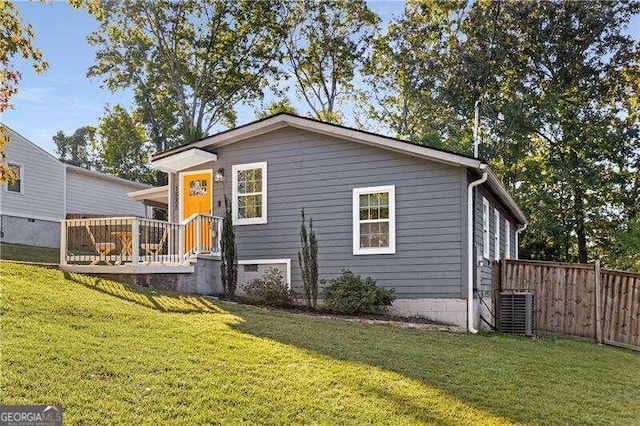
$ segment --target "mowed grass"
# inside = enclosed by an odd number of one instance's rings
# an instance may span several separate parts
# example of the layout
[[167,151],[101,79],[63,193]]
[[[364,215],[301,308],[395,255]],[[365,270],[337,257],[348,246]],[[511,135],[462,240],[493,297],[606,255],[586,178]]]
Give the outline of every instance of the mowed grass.
[[57,270],[5,263],[1,265],[2,386],[0,398],[3,404],[63,404],[66,424],[118,423],[125,424],[156,423],[200,424],[205,423],[305,423],[346,424],[369,423],[402,424],[428,423],[457,424],[543,423],[640,424],[640,353],[568,340],[533,340],[493,335],[470,335],[406,330],[312,318],[160,292],[147,291],[95,277],[67,276]]
[[0,259],[8,260],[44,263],[52,263],[59,264],[60,252],[58,248],[50,248],[13,244],[2,243],[0,246]]

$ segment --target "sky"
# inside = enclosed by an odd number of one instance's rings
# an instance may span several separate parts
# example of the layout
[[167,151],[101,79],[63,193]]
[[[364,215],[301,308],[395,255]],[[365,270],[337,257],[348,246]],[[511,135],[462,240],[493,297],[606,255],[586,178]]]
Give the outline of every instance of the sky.
[[[120,104],[126,107],[131,106],[132,100],[131,94],[127,92],[112,93],[101,86],[101,79],[85,77],[87,71],[94,61],[95,49],[87,43],[86,36],[98,27],[93,17],[82,10],[75,10],[65,2],[39,3],[41,2],[17,2],[24,23],[31,23],[36,34],[35,43],[49,64],[49,69],[43,74],[35,74],[27,63],[18,60],[14,62],[22,75],[18,94],[12,98],[13,109],[5,112],[0,119],[6,125],[49,152],[54,153],[53,135],[59,130],[71,135],[77,128],[87,125],[97,125],[106,105]],[[401,13],[404,6],[403,1],[369,1],[369,6],[381,17],[383,26],[393,15]],[[238,110],[238,125],[255,120],[254,107],[240,106]],[[636,39],[640,39],[640,17],[636,17],[629,28]],[[307,111],[304,105],[292,99],[298,111]]]

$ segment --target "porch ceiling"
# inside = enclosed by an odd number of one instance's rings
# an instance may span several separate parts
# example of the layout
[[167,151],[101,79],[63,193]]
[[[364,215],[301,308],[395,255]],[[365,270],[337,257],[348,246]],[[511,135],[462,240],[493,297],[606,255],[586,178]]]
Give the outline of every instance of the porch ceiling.
[[193,148],[175,154],[152,161],[151,164],[152,168],[169,173],[175,173],[207,162],[216,161],[217,159],[217,155],[198,148]]
[[169,185],[157,187],[126,193],[129,197],[137,201],[144,202],[151,202],[158,203],[164,205],[168,205],[169,201]]

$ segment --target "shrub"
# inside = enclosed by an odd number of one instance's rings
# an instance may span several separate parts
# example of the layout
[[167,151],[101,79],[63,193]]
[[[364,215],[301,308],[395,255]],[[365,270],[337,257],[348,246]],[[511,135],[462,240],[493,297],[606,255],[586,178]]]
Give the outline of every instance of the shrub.
[[309,229],[307,230],[305,219],[304,207],[301,211],[302,221],[300,231],[301,249],[298,253],[298,259],[301,270],[304,293],[306,303],[308,310],[315,310],[317,305],[318,281],[318,261],[317,257],[318,253],[317,239],[313,227],[313,218],[309,219]]
[[229,299],[233,299],[237,286],[238,267],[237,258],[237,246],[235,240],[235,230],[232,217],[232,207],[226,195],[225,197],[225,213],[221,236],[221,260],[220,264],[221,272],[221,279],[223,288],[224,296]]
[[324,304],[327,309],[340,313],[349,314],[362,314],[366,313],[377,314],[385,312],[388,306],[390,306],[395,298],[392,290],[385,289],[377,286],[374,280],[369,277],[364,279],[348,270],[343,270],[341,277],[329,281],[329,286],[324,289]]
[[245,286],[245,300],[250,303],[259,305],[279,307],[285,307],[291,305],[293,301],[293,295],[286,284],[284,277],[281,271],[271,267],[263,276],[252,280]]

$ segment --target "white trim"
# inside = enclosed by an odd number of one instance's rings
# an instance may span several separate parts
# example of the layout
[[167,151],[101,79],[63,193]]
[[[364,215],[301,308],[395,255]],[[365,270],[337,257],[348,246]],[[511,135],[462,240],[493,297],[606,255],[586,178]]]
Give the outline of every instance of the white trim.
[[494,245],[495,243],[494,252],[494,259],[499,261],[500,257],[500,214],[498,210],[499,209],[494,208],[495,233],[494,238]]
[[55,218],[50,216],[28,215],[28,216],[23,213],[18,213],[4,210],[0,210],[0,215],[5,216],[9,216],[18,218],[31,219],[60,223],[65,219]]
[[489,201],[483,197],[482,210],[482,229],[483,257],[489,260],[490,256],[490,214]]
[[[395,254],[396,248],[395,205],[395,185],[360,188],[353,188],[353,194],[352,203],[353,221],[352,225],[353,229],[353,255],[360,255],[383,254]],[[360,213],[359,196],[363,194],[379,193],[386,192],[389,194],[389,216],[388,220],[389,226],[389,247],[365,248],[360,247]],[[387,220],[378,220],[382,222]]]
[[24,179],[24,164],[19,163],[9,160],[5,162],[8,167],[14,166],[19,168],[19,172],[20,190],[19,192],[13,191],[8,190],[9,185],[9,181],[5,182],[4,189],[8,194],[24,195],[25,180]]
[[[258,162],[254,163],[232,165],[232,209],[233,225],[242,225],[267,224],[267,162]],[[259,169],[259,167],[262,171],[262,186],[260,194],[262,195],[262,216],[254,218],[238,218],[238,196],[237,187],[238,181],[237,176],[239,171]]]
[[217,155],[213,153],[196,148],[192,148],[166,157],[151,161],[151,167],[155,169],[169,173],[174,173],[209,162],[213,162],[217,161]]
[[67,272],[98,274],[130,274],[153,273],[166,273],[170,274],[175,273],[193,273],[195,269],[194,266],[184,265],[148,265],[140,264],[136,266],[128,265],[116,265],[112,266],[104,265],[70,265],[61,265],[60,269]]
[[207,213],[201,213],[207,215],[212,215],[214,206],[213,203],[213,169],[205,169],[201,170],[185,172],[179,172],[178,209],[179,222],[186,220],[183,216],[183,200],[184,196],[183,192],[184,182],[184,176],[207,173],[207,171],[210,175],[210,201],[211,211]]
[[169,185],[163,185],[165,186],[154,187],[126,193],[128,197],[136,201],[142,202],[145,201],[153,201],[168,204],[169,202]]
[[261,120],[199,140],[185,146],[166,151],[157,155],[158,159],[151,162],[154,164],[161,160],[179,155],[189,148],[204,148],[213,149],[267,133],[289,126],[296,128],[343,139],[362,144],[375,146],[412,156],[460,167],[466,167],[488,172],[489,178],[489,184],[521,223],[526,223],[526,218],[500,180],[480,160],[409,143],[401,140],[371,133],[356,129],[342,127],[284,113],[280,113],[266,119]]
[[238,265],[253,264],[286,264],[287,269],[286,276],[286,282],[290,290],[291,288],[291,259],[256,259],[254,260],[238,260]]
[[511,225],[508,219],[506,219],[505,222],[505,231],[506,235],[505,246],[505,255],[506,259],[510,259],[511,257],[510,251],[511,249],[511,240],[510,229]]

